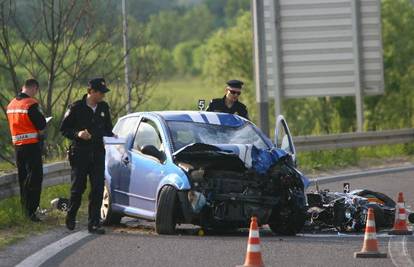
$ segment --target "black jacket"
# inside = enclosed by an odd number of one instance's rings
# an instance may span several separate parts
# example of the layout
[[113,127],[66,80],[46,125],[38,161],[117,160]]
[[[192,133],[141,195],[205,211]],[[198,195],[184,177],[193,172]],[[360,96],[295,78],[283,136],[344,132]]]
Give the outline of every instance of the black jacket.
[[235,114],[243,117],[247,119],[248,119],[248,113],[247,109],[245,105],[238,101],[235,102],[231,108],[228,108],[225,104],[225,99],[226,95],[222,98],[212,99],[207,109],[207,111],[220,112]]
[[[113,136],[112,128],[113,128],[110,115],[108,103],[104,102],[98,103],[95,112],[87,105],[86,100],[87,95],[84,95],[82,99],[75,102],[69,106],[66,112],[60,128],[61,133],[66,137],[72,140],[72,144],[75,146],[87,147],[91,146],[96,147],[103,147],[103,136]],[[92,136],[90,140],[83,140],[78,137],[78,132],[83,130],[87,129]]]

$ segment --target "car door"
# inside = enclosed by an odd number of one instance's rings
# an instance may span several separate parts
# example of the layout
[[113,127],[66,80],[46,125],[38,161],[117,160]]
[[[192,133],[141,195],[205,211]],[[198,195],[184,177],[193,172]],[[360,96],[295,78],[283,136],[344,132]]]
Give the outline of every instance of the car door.
[[154,215],[155,210],[157,190],[159,184],[165,173],[165,160],[160,160],[155,157],[142,153],[142,148],[145,146],[151,145],[158,149],[160,152],[165,154],[164,143],[161,136],[160,126],[161,125],[154,120],[147,117],[143,117],[140,122],[133,143],[131,154],[132,167],[131,171],[130,196],[130,202],[131,206],[140,209],[144,216],[150,217]]
[[118,137],[126,139],[126,143],[122,145],[115,145],[107,146],[107,161],[108,171],[112,177],[111,186],[113,202],[125,206],[129,206],[130,204],[129,194],[131,171],[131,164],[130,157],[132,144],[139,121],[138,115],[133,117],[127,117],[118,122],[114,129],[114,132]]
[[294,162],[296,162],[296,152],[292,137],[291,136],[287,123],[285,119],[281,114],[277,118],[275,126],[275,137],[274,135],[275,141],[275,146],[280,149],[284,150],[292,156]]

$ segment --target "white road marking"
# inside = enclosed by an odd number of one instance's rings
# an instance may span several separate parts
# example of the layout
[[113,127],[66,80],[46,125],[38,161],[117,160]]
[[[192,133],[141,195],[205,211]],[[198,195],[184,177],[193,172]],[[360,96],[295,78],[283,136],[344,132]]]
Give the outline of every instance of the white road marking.
[[87,231],[80,231],[59,240],[47,246],[35,253],[28,257],[15,266],[18,267],[36,267],[40,266],[48,260],[64,249],[74,244],[84,238],[90,235]]
[[398,267],[402,266],[407,267],[414,267],[414,263],[410,256],[406,246],[406,242],[407,238],[406,236],[392,236],[389,241],[388,245],[388,249],[389,255],[394,265]]
[[[310,238],[308,237],[319,238],[330,238],[334,237],[339,238],[345,237],[346,238],[364,238],[364,233],[358,234],[348,234],[338,233],[336,234],[297,234],[297,236],[301,237],[305,237]],[[391,238],[389,237],[391,236],[386,233],[377,233],[376,236],[378,238]]]

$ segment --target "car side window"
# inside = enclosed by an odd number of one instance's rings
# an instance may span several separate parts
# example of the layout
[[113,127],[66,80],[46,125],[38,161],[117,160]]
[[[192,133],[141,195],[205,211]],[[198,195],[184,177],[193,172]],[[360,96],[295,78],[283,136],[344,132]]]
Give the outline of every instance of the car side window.
[[114,133],[120,137],[125,138],[133,132],[138,122],[138,117],[128,117],[130,118],[126,118],[118,122],[114,128]]
[[158,149],[158,150],[163,151],[164,149],[160,133],[156,125],[153,121],[144,118],[138,127],[137,133],[134,140],[133,149],[138,150],[136,151],[141,151],[141,148],[146,145],[152,145]]

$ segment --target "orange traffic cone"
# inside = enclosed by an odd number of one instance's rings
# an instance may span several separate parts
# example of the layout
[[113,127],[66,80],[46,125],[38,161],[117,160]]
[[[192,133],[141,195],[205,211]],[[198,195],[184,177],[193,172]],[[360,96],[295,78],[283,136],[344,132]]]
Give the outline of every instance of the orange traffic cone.
[[388,254],[384,253],[380,253],[378,249],[378,242],[376,236],[375,219],[374,212],[373,208],[369,208],[367,217],[365,233],[363,246],[361,251],[359,252],[355,252],[354,255],[355,258],[386,258]]
[[264,266],[261,255],[260,248],[259,229],[258,231],[257,218],[252,216],[251,221],[249,235],[247,250],[245,261],[244,265],[240,265],[236,267],[264,267]]
[[391,235],[412,235],[412,231],[408,230],[407,223],[406,224],[407,219],[407,215],[406,213],[404,201],[403,194],[401,191],[398,195],[398,199],[397,204],[395,210],[395,220],[393,229],[388,233]]

